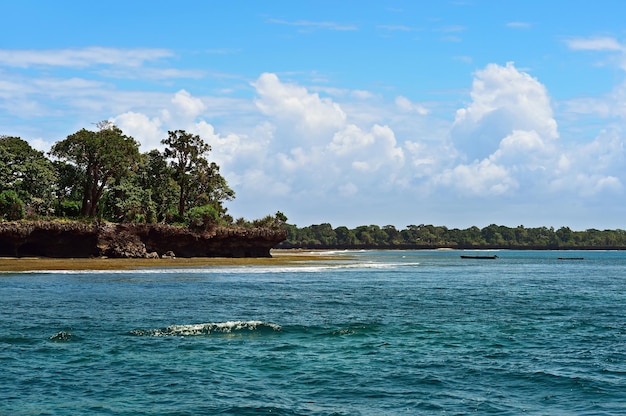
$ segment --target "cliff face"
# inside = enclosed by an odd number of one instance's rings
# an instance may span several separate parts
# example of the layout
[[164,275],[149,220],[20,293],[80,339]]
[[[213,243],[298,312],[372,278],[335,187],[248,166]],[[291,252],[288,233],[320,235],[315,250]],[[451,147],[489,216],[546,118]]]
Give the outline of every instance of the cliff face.
[[0,223],[0,256],[9,257],[26,257],[30,256],[63,258],[78,257],[126,257],[133,258],[162,256],[166,254],[182,257],[270,257],[270,249],[286,238],[286,232],[280,230],[219,227],[213,230],[198,232],[186,228],[157,224],[110,224],[100,225],[75,222],[16,222]]

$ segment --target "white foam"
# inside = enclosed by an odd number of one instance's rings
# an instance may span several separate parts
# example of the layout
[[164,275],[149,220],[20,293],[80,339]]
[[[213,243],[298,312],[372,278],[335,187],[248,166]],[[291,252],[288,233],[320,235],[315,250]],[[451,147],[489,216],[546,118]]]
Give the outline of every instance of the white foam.
[[172,325],[161,329],[141,330],[133,330],[130,334],[142,336],[190,336],[209,335],[215,333],[220,333],[227,334],[240,331],[257,331],[263,329],[268,329],[272,331],[282,331],[281,325],[259,321],[226,321],[228,322],[192,324]]
[[114,270],[57,270],[23,271],[17,273],[28,274],[46,274],[87,275],[104,275],[115,274],[119,275],[136,274],[207,274],[244,274],[289,273],[297,272],[300,273],[317,273],[331,270],[354,269],[392,269],[407,266],[415,266],[420,264],[417,262],[405,263],[360,262],[340,263],[326,263],[320,264],[315,261],[308,265],[280,266],[234,266],[230,267],[214,266],[210,266],[199,268],[154,268]]

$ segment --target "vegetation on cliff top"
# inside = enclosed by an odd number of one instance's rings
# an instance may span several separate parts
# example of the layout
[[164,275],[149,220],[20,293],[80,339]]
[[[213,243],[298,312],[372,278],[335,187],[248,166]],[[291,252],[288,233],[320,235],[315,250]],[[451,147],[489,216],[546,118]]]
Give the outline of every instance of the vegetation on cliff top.
[[170,131],[168,137],[162,140],[164,151],[154,150],[140,154],[138,143],[112,123],[104,121],[97,124],[98,131],[82,129],[53,145],[48,155],[34,149],[25,141],[18,137],[0,136],[0,220],[10,221],[24,219],[47,219],[62,218],[105,221],[116,223],[159,223],[185,225],[199,231],[220,226],[279,228],[287,219],[281,212],[250,222],[242,218],[235,220],[227,213],[224,202],[234,199],[235,194],[219,171],[219,166],[207,159],[212,148],[198,136],[190,134],[182,130]]

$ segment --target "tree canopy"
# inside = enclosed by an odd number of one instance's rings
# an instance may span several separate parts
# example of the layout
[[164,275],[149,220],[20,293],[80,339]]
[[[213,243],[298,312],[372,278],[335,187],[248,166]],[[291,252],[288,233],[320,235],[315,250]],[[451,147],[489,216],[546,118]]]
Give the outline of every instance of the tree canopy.
[[51,148],[51,154],[61,159],[73,163],[84,172],[81,215],[89,217],[95,217],[97,205],[107,185],[112,181],[133,170],[139,158],[139,144],[131,137],[125,136],[118,127],[108,122],[98,123],[99,131],[95,132],[83,129],[69,136],[64,140],[57,143]]
[[302,248],[335,249],[340,248],[347,249],[370,248],[393,249],[422,249],[445,248],[480,249],[494,248],[507,249],[553,249],[626,248],[626,230],[602,230],[590,229],[583,231],[572,231],[568,226],[557,229],[545,227],[527,228],[521,225],[515,228],[492,224],[481,229],[474,226],[466,229],[448,228],[444,226],[424,225],[410,225],[400,231],[393,225],[380,226],[376,225],[359,226],[353,229],[342,226],[335,228],[327,223],[299,228],[289,224],[284,225],[288,232],[287,239],[279,246],[284,248],[295,247]]
[[0,192],[10,190],[15,192],[15,197],[29,204],[34,212],[40,214],[46,214],[50,212],[52,201],[52,189],[58,177],[52,164],[43,153],[34,149],[25,141],[17,137],[5,136],[0,136]]
[[234,192],[228,186],[225,180],[219,173],[219,167],[214,163],[209,163],[206,157],[212,148],[198,136],[188,133],[183,130],[168,131],[168,137],[161,142],[167,146],[164,152],[164,157],[170,161],[170,165],[173,170],[173,177],[179,188],[178,216],[183,218],[187,206],[201,200],[206,205],[212,205],[221,210],[221,201],[234,199]]
[[181,130],[172,131],[162,142],[166,147],[162,152],[156,149],[140,154],[138,143],[111,122],[104,121],[97,124],[97,131],[82,129],[53,145],[49,154],[52,160],[43,153],[34,149],[25,141],[18,137],[0,136],[0,219],[13,219],[57,216],[66,217],[101,218],[115,222],[159,222],[189,224],[205,228],[219,223],[232,224],[232,218],[226,214],[225,201],[234,199],[234,192],[220,173],[219,166],[207,158],[211,148],[200,137]]

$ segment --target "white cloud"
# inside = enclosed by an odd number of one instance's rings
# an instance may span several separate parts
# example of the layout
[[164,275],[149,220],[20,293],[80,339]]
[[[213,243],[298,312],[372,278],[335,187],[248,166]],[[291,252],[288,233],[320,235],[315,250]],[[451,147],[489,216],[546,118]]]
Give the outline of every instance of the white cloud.
[[514,165],[519,163],[527,165],[533,169],[542,167],[541,165],[545,158],[551,159],[552,158],[547,145],[539,134],[533,130],[528,131],[524,130],[515,130],[502,140],[499,147],[489,158],[500,163],[507,162]]
[[30,139],[30,144],[34,149],[45,152],[48,152],[54,143],[44,140],[41,138],[36,138],[31,140]]
[[472,101],[469,106],[457,111],[453,128],[451,132],[451,138],[456,147],[468,156],[468,161],[483,159],[497,150],[502,140],[515,131],[534,131],[542,141],[550,141],[558,138],[557,124],[554,118],[549,97],[544,86],[529,75],[518,71],[511,62],[504,67],[491,63],[484,69],[476,72],[471,94]]
[[551,181],[560,175],[567,174],[562,168],[571,165],[558,149],[558,131],[547,90],[539,81],[527,74],[517,70],[511,62],[503,67],[491,63],[484,69],[476,72],[471,93],[472,102],[466,107],[458,110],[450,134],[451,141],[465,156],[466,162],[446,169],[441,173],[435,173],[433,177],[435,184],[451,188],[464,195],[471,196],[505,195],[521,198],[534,192],[543,192]]
[[300,27],[307,31],[311,31],[321,29],[325,30],[344,31],[354,31],[358,29],[355,25],[347,24],[343,24],[335,22],[329,21],[313,21],[305,20],[289,21],[278,19],[269,19],[268,22],[270,23],[291,26]]
[[287,127],[293,128],[301,139],[322,137],[344,125],[346,120],[346,115],[339,105],[328,98],[322,98],[316,93],[309,93],[306,88],[293,84],[282,83],[275,74],[263,73],[253,85],[259,97],[254,101],[261,112]]
[[268,142],[262,135],[256,136],[250,136],[243,134],[229,133],[224,135],[217,132],[214,126],[206,121],[202,120],[191,127],[189,131],[199,135],[212,149],[210,159],[214,161],[220,166],[224,166],[230,171],[237,171],[244,172],[252,167],[259,166],[263,166],[265,161],[267,160]]
[[400,168],[404,163],[404,153],[402,148],[398,147],[393,130],[387,126],[374,125],[369,132],[365,132],[355,125],[349,125],[344,129],[336,133],[327,148],[330,157],[338,157],[342,160],[350,160],[353,168],[361,171],[365,171],[369,174],[375,173],[385,165],[392,169]]
[[144,114],[131,111],[115,116],[113,121],[125,134],[134,137],[141,145],[141,151],[147,151],[153,149],[163,147],[159,142],[167,137],[167,133],[161,130],[161,120],[155,117],[151,119]]
[[575,38],[571,38],[566,40],[566,44],[573,50],[581,50],[610,51],[623,51],[624,49],[622,45],[615,39],[610,37],[590,37],[588,38],[579,37]]
[[135,67],[143,65],[146,61],[152,61],[173,56],[172,52],[166,49],[152,49],[148,48],[126,49],[99,47],[86,47],[88,48],[66,49],[19,50],[5,49],[0,49],[0,66],[21,67],[25,68],[33,66],[52,66],[82,68],[97,65],[112,65],[126,67]]
[[493,163],[490,159],[485,159],[479,162],[477,161],[469,165],[459,165],[452,169],[448,169],[435,177],[435,182],[442,185],[452,188],[460,194],[468,196],[490,196],[506,194],[516,190],[520,186],[506,168],[500,165]]
[[528,22],[516,21],[512,21],[514,22],[508,22],[506,25],[507,27],[515,29],[527,29],[533,26],[532,25],[532,24]]
[[396,105],[400,111],[411,113],[415,113],[419,115],[427,115],[429,112],[429,110],[423,106],[412,102],[407,98],[402,96],[398,96],[395,100]]
[[176,106],[175,107],[183,117],[192,119],[197,117],[199,115],[204,111],[206,107],[202,100],[196,97],[192,97],[190,93],[185,90],[179,90],[172,99],[172,103]]

